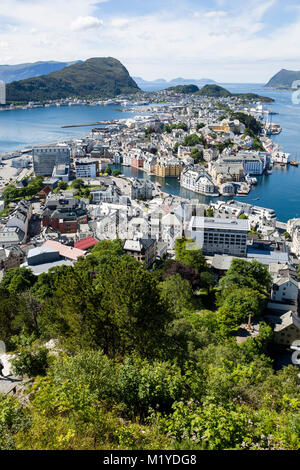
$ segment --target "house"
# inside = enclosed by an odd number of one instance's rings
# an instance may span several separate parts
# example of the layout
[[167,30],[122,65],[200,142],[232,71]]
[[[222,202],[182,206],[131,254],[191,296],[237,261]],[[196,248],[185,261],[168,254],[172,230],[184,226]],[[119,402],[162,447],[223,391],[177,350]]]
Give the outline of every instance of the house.
[[287,275],[283,277],[280,275],[274,278],[271,292],[271,297],[272,301],[283,302],[287,300],[296,301],[298,297],[298,282],[287,274]]
[[7,248],[13,246],[18,245],[23,242],[25,238],[25,234],[24,233],[19,227],[5,227],[4,229],[0,231],[0,247],[5,248]]
[[161,228],[160,241],[164,242],[168,245],[168,249],[173,250],[175,247],[176,239],[182,237],[183,233],[183,224],[181,218],[172,211],[167,214],[161,218]]
[[24,233],[24,239],[26,239],[27,235],[29,221],[31,217],[32,212],[32,208],[31,203],[25,200],[21,200],[18,204],[15,210],[11,215],[6,225],[8,228],[12,227],[16,227],[23,231]]
[[85,251],[86,250],[95,246],[98,242],[95,238],[91,237],[87,237],[87,238],[82,239],[79,241],[74,243],[74,248]]
[[150,199],[152,198],[153,190],[153,183],[150,181],[142,179],[132,178],[131,179],[129,185],[129,197],[132,199],[143,200]]
[[288,311],[280,316],[276,316],[269,315],[264,318],[272,325],[274,333],[274,342],[279,345],[287,347],[290,347],[292,343],[296,340],[300,340],[300,319],[293,311]]
[[5,249],[6,248],[1,249],[0,247],[0,270],[2,270],[5,272],[12,268],[14,268],[18,267],[24,262],[25,258],[25,254],[22,250],[22,249],[17,246],[12,246],[12,247]]
[[86,205],[83,201],[73,197],[67,198],[58,195],[54,195],[47,198],[44,210],[42,216],[42,225],[45,227],[51,227],[55,230],[63,234],[70,233],[77,233],[80,224],[86,224],[88,220],[87,215]]
[[43,200],[44,200],[48,197],[51,192],[51,189],[48,185],[46,186],[38,193],[38,197]]
[[140,262],[146,263],[145,264],[148,269],[154,262],[156,258],[156,240],[152,239],[142,239],[138,240],[125,240],[123,247],[124,252],[129,255],[133,257]]

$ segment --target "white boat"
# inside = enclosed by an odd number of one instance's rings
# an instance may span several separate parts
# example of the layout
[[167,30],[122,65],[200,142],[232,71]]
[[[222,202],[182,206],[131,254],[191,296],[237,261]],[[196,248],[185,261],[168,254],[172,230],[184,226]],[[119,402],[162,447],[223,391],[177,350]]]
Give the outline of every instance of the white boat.
[[248,184],[252,185],[256,185],[257,183],[257,179],[255,177],[251,177],[248,175],[245,176],[245,180]]

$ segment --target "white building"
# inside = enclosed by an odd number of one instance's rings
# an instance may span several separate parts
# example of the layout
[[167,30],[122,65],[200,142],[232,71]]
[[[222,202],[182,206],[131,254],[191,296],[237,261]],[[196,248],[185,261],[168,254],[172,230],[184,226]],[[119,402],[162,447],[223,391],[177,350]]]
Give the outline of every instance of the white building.
[[95,178],[98,176],[99,166],[99,162],[100,161],[87,158],[83,158],[76,160],[75,164],[76,174],[76,178]]
[[19,228],[25,235],[25,239],[27,235],[28,225],[32,212],[32,207],[30,203],[25,200],[21,200],[18,205],[16,209],[12,214],[9,219],[6,226],[10,228]]
[[180,181],[180,185],[184,188],[192,191],[197,193],[211,195],[216,194],[216,190],[214,185],[211,179],[207,173],[203,171],[196,171],[190,168],[186,168],[188,169],[183,170],[181,174]]
[[153,190],[153,183],[150,181],[143,179],[131,178],[130,181],[129,185],[129,189],[130,193],[129,196],[131,199],[150,199],[152,198]]
[[297,301],[298,295],[298,282],[290,276],[283,277],[279,275],[273,279],[273,284],[271,292],[271,300],[278,302],[293,301]]
[[55,144],[53,145],[46,145],[38,147],[33,148],[33,157],[34,171],[36,175],[51,176],[53,172],[54,166],[58,164],[63,164],[70,165],[70,147],[65,144]]
[[208,255],[221,254],[225,254],[242,257],[246,257],[247,253],[247,243],[249,227],[248,220],[216,218],[192,217],[191,221],[189,225],[189,230],[192,238],[200,249],[203,250],[203,253]]
[[161,235],[160,239],[168,245],[168,249],[174,250],[175,246],[176,239],[182,237],[183,231],[183,226],[182,222],[179,217],[175,214],[170,212],[170,213],[161,218]]

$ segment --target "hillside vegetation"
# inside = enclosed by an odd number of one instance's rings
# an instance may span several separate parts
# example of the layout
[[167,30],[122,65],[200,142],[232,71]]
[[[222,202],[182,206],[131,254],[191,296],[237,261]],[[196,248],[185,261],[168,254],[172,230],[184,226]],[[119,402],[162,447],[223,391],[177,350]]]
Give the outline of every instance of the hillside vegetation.
[[300,71],[291,71],[284,69],[282,69],[270,79],[270,80],[265,86],[265,87],[272,88],[291,88],[293,84],[294,81],[299,80],[300,80]]
[[126,68],[116,59],[109,57],[107,58],[91,58],[84,62],[75,64],[49,74],[38,77],[13,82],[7,85],[7,102],[20,102],[39,101],[56,100],[71,97],[87,98],[106,97],[113,97],[123,94],[137,93],[140,90],[134,81],[130,76]]
[[[18,394],[10,397],[0,395],[0,449],[38,450],[149,449],[204,449],[211,450],[234,449],[299,449],[300,411],[298,367],[289,366],[275,372],[270,355],[272,350],[272,329],[262,320],[271,285],[271,278],[267,267],[255,261],[234,260],[226,275],[217,283],[200,250],[187,248],[190,241],[182,238],[176,241],[176,260],[168,260],[150,272],[133,258],[124,254],[121,240],[99,242],[85,259],[80,259],[72,266],[60,266],[38,276],[24,267],[12,269],[5,273],[0,284],[0,336],[14,356],[12,363],[16,373],[33,379],[27,386],[28,400],[18,400]],[[248,321],[249,316],[260,324],[259,335],[240,344],[235,341],[239,325]],[[57,354],[47,343],[51,338]]]
[[199,90],[198,86],[191,84],[189,85],[179,85],[170,87],[165,90],[168,91],[172,91],[176,93],[191,94],[199,91]]
[[271,98],[252,93],[231,93],[226,89],[218,85],[206,85],[194,94],[210,97],[219,98],[238,97],[249,101],[254,100],[258,100],[269,103],[275,101]]

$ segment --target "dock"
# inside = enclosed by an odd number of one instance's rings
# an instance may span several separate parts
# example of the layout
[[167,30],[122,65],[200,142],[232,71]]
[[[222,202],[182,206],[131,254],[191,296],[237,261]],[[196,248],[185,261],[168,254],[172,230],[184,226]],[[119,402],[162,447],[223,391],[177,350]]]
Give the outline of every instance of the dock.
[[62,128],[66,128],[83,127],[89,127],[93,126],[102,125],[116,124],[116,121],[97,121],[99,122],[91,123],[80,124],[66,125],[60,127]]

